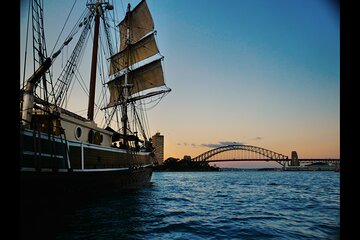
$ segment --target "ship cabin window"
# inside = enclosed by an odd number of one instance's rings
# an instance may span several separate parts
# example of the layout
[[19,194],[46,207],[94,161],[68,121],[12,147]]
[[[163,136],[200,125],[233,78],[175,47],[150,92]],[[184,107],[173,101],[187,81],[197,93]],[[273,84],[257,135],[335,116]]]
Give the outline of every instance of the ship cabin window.
[[94,143],[98,145],[102,144],[101,143],[101,136],[100,132],[94,132],[93,140],[93,144]]
[[88,136],[88,141],[89,143],[93,143],[94,133],[94,131],[92,130],[90,130]]
[[103,141],[103,134],[100,134],[100,143],[104,142]]
[[80,139],[82,135],[82,128],[79,126],[78,125],[75,129],[75,136],[77,140],[81,140]]

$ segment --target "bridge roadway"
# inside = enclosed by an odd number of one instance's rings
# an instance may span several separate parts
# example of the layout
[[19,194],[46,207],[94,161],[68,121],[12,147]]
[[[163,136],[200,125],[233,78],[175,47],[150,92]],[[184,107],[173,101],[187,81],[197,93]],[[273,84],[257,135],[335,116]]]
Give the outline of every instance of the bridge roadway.
[[[190,160],[196,162],[223,162],[228,161],[226,162],[237,161],[275,161],[280,164],[284,167],[287,165],[298,166],[300,162],[310,162],[315,163],[313,162],[339,163],[341,159],[330,159],[332,158],[324,159],[299,159],[296,151],[292,151],[291,158],[283,154],[278,153],[264,148],[248,145],[240,144],[231,145],[221,146],[217,148],[212,149],[201,154]],[[213,157],[224,152],[230,151],[243,151],[250,152],[253,154],[257,154],[261,158],[257,158],[254,155],[253,158],[249,158],[249,156],[242,156],[246,158],[236,159],[235,155],[232,159],[217,159]]]

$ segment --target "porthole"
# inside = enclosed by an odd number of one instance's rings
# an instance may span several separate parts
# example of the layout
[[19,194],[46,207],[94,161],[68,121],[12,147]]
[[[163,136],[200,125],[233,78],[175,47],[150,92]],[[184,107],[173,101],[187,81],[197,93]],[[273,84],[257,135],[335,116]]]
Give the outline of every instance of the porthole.
[[92,130],[90,130],[88,134],[88,141],[89,143],[93,143],[93,142],[94,138],[93,140],[94,136],[94,131]]
[[97,144],[98,146],[101,142],[101,137],[99,132],[95,132],[93,138],[93,143]]
[[79,126],[78,125],[75,129],[75,137],[77,140],[81,140],[80,139],[82,135],[82,128]]

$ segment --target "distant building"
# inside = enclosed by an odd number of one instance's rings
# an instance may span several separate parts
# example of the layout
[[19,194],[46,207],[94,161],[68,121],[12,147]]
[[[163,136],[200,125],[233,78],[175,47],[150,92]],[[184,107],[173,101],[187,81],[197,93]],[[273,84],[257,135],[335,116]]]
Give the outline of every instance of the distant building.
[[164,136],[158,132],[153,136],[152,137],[152,144],[154,148],[154,150],[155,156],[159,165],[162,165],[164,160]]

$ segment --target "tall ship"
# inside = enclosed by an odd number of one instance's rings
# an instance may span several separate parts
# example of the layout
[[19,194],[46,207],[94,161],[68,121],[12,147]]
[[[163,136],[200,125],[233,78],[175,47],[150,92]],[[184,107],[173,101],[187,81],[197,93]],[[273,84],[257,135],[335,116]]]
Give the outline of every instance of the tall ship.
[[[68,35],[63,36],[64,31],[60,31],[57,43],[48,51],[45,34],[47,26],[44,11],[43,0],[34,0],[29,5],[27,30],[20,35],[26,37],[23,47],[24,53],[20,59],[22,64],[20,86],[20,170],[21,190],[31,192],[39,191],[50,192],[79,192],[90,190],[94,192],[106,190],[118,191],[146,186],[151,180],[153,167],[157,162],[152,144],[151,134],[146,111],[155,107],[172,90],[165,85],[163,66],[163,57],[159,52],[153,19],[146,1],[142,0],[133,8],[129,3],[126,8],[119,3],[118,9],[122,9],[123,13],[115,11],[115,2],[100,0],[86,2],[81,16],[59,19],[56,24],[69,24],[67,19],[77,19]],[[75,111],[76,107],[86,111]],[[120,20],[116,20],[116,16],[122,16]],[[68,12],[80,12],[72,9]]]

